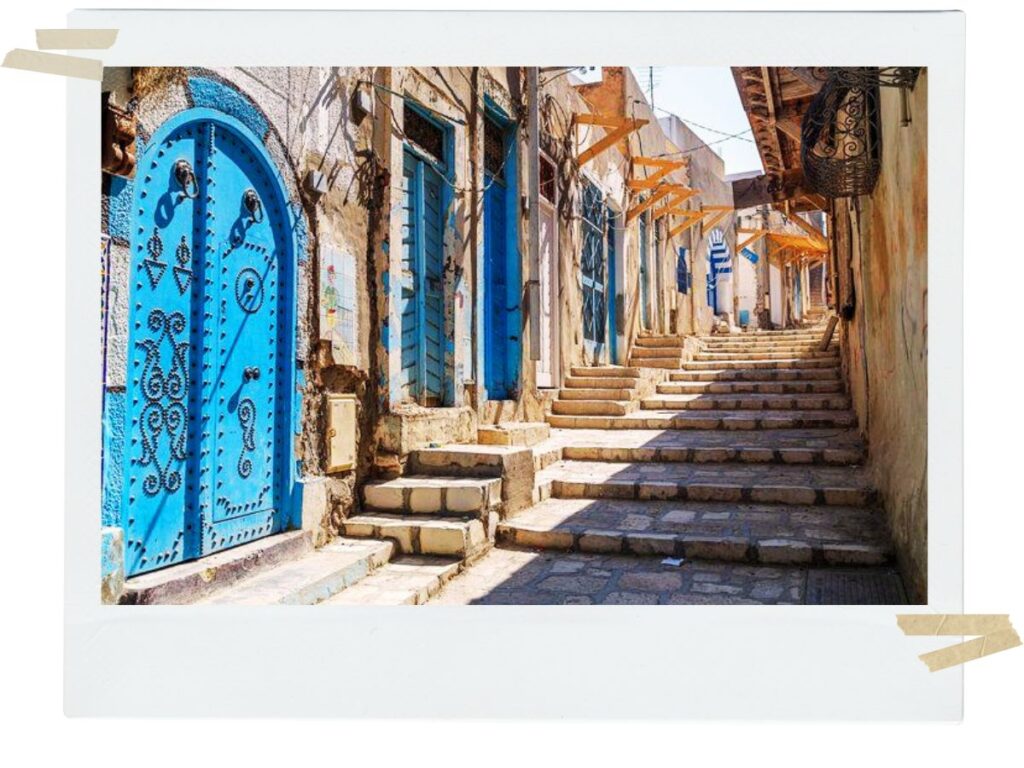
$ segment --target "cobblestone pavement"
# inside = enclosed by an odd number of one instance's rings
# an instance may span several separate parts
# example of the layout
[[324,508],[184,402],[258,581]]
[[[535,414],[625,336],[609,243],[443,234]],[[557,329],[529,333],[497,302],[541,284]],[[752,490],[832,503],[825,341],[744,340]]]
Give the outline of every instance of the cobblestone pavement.
[[428,605],[503,604],[651,604],[673,605],[706,604],[726,605],[826,603],[870,603],[893,604],[905,602],[899,576],[890,568],[827,569],[828,579],[822,580],[820,568],[778,567],[689,561],[678,567],[664,565],[658,557],[640,558],[617,555],[540,552],[518,549],[497,548],[450,582]]
[[823,505],[813,506],[741,503],[642,501],[574,498],[570,499],[550,499],[509,519],[504,525],[511,528],[539,531],[560,530],[583,534],[589,531],[641,532],[685,536],[745,537],[752,540],[785,539],[815,547],[825,543],[856,543],[886,549],[887,537],[882,516],[878,509]]

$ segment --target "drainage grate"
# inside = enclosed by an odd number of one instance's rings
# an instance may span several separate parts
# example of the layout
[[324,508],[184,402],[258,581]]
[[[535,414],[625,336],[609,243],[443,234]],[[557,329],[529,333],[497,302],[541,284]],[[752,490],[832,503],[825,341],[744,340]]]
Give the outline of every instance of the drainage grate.
[[891,569],[866,571],[862,570],[847,570],[823,569],[809,571],[807,577],[806,603],[817,605],[887,605],[906,604],[907,600],[900,575],[897,571]]

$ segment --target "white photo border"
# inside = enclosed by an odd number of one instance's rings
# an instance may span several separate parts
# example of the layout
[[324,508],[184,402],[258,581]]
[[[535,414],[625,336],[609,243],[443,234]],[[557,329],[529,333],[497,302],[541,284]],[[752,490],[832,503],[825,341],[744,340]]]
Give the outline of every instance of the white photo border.
[[103,606],[99,602],[101,359],[97,319],[100,279],[96,258],[99,231],[100,105],[98,82],[68,79],[68,113],[65,566],[65,713],[84,716],[196,716],[537,717],[738,719],[959,720],[962,715],[963,667],[930,674],[916,655],[929,647],[904,637],[896,625],[896,612],[960,613],[963,606],[963,474],[964,14],[957,12],[859,13],[765,12],[706,12],[138,11],[111,10],[71,12],[69,28],[119,28],[118,42],[101,56],[107,66],[260,66],[649,64],[660,65],[878,65],[928,66],[928,172],[929,604],[903,607],[721,606],[656,607],[496,606],[404,608]]

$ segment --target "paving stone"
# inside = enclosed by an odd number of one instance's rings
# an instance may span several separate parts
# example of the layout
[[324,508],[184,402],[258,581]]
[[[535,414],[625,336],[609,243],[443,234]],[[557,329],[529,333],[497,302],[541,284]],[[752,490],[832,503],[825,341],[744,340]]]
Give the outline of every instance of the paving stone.
[[[481,565],[490,562],[503,564],[486,572],[473,567],[467,568],[446,584],[428,605],[475,604],[546,604],[550,605],[633,604],[687,605],[694,604],[775,604],[804,602],[806,585],[813,582],[818,600],[839,595],[834,584],[830,586],[812,574],[831,573],[836,569],[812,569],[796,566],[762,567],[687,560],[681,567],[664,566],[658,559],[618,555],[539,553],[516,549],[494,548],[480,561]],[[891,600],[901,588],[895,570],[887,568],[861,568],[850,575],[859,580],[854,587],[860,599],[876,596]],[[560,572],[571,562],[586,570],[586,574]],[[609,576],[595,577],[594,573],[605,573]],[[877,589],[883,583],[888,592]]]

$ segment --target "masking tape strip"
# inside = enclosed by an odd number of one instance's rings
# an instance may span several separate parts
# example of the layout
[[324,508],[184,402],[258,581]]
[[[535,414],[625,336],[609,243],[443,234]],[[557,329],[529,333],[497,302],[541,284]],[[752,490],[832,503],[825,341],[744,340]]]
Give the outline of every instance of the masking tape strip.
[[1022,645],[1021,639],[1011,623],[1008,615],[988,614],[933,614],[897,614],[897,624],[907,636],[921,636],[980,635],[974,639],[918,656],[932,672],[958,665]]
[[12,68],[71,77],[101,81],[103,70],[102,60],[89,58],[47,53],[22,49],[13,49],[6,54],[2,66]]
[[906,635],[984,635],[1012,627],[1008,615],[990,614],[903,614],[896,617],[898,625]]
[[116,41],[118,33],[118,29],[36,29],[37,48],[43,50],[58,49],[62,50],[83,49],[99,50],[111,48]]

